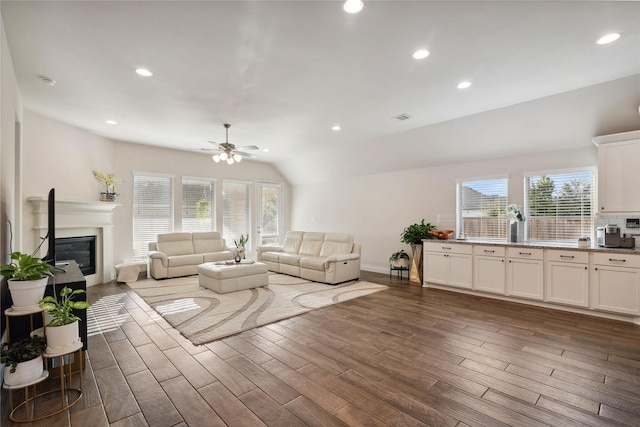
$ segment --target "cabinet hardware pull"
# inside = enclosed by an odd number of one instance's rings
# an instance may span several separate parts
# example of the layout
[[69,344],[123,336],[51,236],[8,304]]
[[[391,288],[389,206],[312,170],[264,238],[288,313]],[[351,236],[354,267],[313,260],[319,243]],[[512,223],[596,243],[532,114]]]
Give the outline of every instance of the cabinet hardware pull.
[[589,268],[585,266],[584,269],[587,270]]
[[626,259],[619,259],[609,258],[609,261],[612,262],[626,262]]
[[493,253],[496,251],[494,250],[486,250],[485,248],[484,252],[487,253]]
[[560,255],[560,258],[566,258],[573,259],[576,257],[574,256]]
[[445,250],[449,250],[452,248],[450,247],[444,247],[443,245],[442,249]]
[[533,253],[527,252],[519,252],[519,255],[530,255]]

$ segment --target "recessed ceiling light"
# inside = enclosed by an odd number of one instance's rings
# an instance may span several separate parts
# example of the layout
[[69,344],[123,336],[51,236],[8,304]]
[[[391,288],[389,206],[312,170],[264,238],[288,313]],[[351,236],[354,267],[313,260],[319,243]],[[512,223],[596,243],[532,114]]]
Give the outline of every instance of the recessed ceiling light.
[[270,151],[268,148],[264,148],[264,149],[261,150],[266,153]]
[[595,42],[600,45],[611,43],[619,39],[621,34],[617,33],[610,33],[600,38]]
[[106,123],[110,125],[116,125],[117,123],[117,121],[113,120],[106,120],[105,124]]
[[360,12],[363,8],[363,2],[360,0],[346,0],[343,5],[343,10],[348,13],[352,14]]
[[333,125],[331,129],[334,131],[338,131],[341,130],[341,127],[337,125]]
[[415,59],[423,59],[427,57],[430,53],[428,50],[422,49],[414,52],[413,57]]
[[471,85],[472,84],[468,81],[461,81],[457,86],[457,88],[461,89],[465,89],[470,87]]
[[136,68],[136,73],[142,76],[147,77],[153,76],[153,73],[150,71],[146,69],[142,68],[138,68],[137,70]]

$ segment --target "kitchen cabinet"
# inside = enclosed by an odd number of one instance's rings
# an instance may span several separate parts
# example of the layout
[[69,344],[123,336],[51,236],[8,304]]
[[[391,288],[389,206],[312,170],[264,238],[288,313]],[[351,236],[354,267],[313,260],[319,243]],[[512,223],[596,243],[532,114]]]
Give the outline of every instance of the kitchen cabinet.
[[640,188],[640,171],[637,167],[640,163],[640,131],[634,131],[619,134],[597,137],[592,140],[598,147],[598,209],[600,213],[635,213],[640,212],[640,192],[635,190]]
[[546,260],[545,301],[581,307],[589,307],[589,253],[580,251],[554,250],[546,250]]
[[508,263],[507,264],[507,290],[506,294],[510,296],[539,300],[543,300],[544,284],[544,279],[543,250],[539,249],[518,247],[509,247],[507,250]]
[[505,247],[501,246],[489,246],[479,245],[473,247],[474,272],[473,289],[478,291],[502,294],[506,291],[505,285],[506,281],[505,260]]
[[423,246],[424,254],[424,270],[423,274],[424,282],[423,287],[427,282],[431,283],[471,289],[473,276],[472,247],[471,245],[435,242],[424,242]]
[[625,314],[640,315],[640,255],[629,255],[617,253],[593,253],[592,258],[592,266],[590,288],[590,307],[593,309]]

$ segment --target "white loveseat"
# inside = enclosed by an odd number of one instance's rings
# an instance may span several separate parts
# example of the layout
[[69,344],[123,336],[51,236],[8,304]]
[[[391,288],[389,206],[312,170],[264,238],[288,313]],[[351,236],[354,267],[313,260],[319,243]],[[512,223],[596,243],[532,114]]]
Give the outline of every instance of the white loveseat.
[[282,246],[263,246],[257,248],[257,261],[265,263],[271,271],[287,274],[314,281],[335,284],[358,279],[360,274],[361,245],[353,242],[353,236],[349,234],[334,233],[290,231],[286,233],[284,242]]
[[221,237],[219,232],[176,232],[157,235],[157,242],[149,242],[148,269],[149,275],[156,279],[160,279],[192,275],[198,274],[197,266],[203,263],[234,259],[235,253],[235,248],[226,247],[225,242]]

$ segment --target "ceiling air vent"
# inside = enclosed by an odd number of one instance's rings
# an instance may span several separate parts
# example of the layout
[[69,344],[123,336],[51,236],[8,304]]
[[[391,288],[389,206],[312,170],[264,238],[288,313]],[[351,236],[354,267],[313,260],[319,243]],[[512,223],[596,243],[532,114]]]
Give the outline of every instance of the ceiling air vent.
[[399,115],[394,117],[394,119],[401,121],[407,120],[411,118],[412,116],[408,114],[401,114]]

